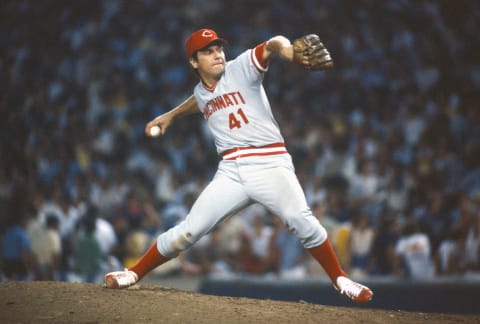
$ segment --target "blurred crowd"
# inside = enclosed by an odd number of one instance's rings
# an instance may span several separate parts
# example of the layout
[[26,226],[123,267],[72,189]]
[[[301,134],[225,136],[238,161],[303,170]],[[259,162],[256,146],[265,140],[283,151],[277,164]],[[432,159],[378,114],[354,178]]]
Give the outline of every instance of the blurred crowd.
[[[200,114],[177,121],[163,138],[149,138],[144,135],[145,122],[179,104],[191,94],[198,77],[190,69],[183,45],[190,32],[203,27],[212,28],[229,41],[225,49],[228,59],[279,33],[293,39],[308,33],[317,33],[329,49],[336,65],[333,71],[312,73],[277,59],[270,65],[264,84],[312,210],[326,228],[343,267],[354,276],[384,276],[425,279],[449,275],[464,276],[480,272],[480,12],[480,2],[461,0],[412,1],[408,0],[312,1],[249,0],[228,2],[218,0],[60,1],[19,0],[0,3],[0,124],[0,251],[1,277],[6,280],[61,280],[100,281],[104,272],[129,266],[139,258],[157,235],[184,219],[193,201],[215,172],[219,158]],[[161,273],[273,275],[286,278],[323,276],[292,233],[288,232],[275,215],[255,205],[222,223],[188,251],[156,270]]]

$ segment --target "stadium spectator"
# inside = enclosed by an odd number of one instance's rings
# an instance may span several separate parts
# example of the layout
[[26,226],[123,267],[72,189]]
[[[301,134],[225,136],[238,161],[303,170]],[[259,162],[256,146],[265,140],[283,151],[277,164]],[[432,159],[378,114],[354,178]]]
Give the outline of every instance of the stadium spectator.
[[352,276],[365,277],[370,272],[371,258],[371,254],[376,233],[372,225],[368,214],[362,212],[353,217],[350,238],[350,271]]
[[396,244],[395,249],[396,259],[394,273],[401,276],[417,280],[426,279],[432,279],[435,274],[434,262],[432,258],[431,242],[428,236],[421,228],[418,222],[414,220],[409,220],[405,226]]
[[370,274],[378,276],[392,276],[397,269],[397,256],[395,250],[400,233],[399,222],[395,217],[385,217],[381,219],[380,223],[376,228],[376,233],[374,241],[372,245],[370,265],[369,264]]
[[107,257],[102,250],[101,246],[95,235],[97,216],[94,214],[87,214],[82,221],[81,228],[75,238],[73,249],[73,271],[80,276],[81,280],[85,282],[100,282],[101,278],[102,264],[106,261]]
[[47,214],[44,226],[38,228],[30,234],[31,244],[33,253],[35,256],[38,264],[34,279],[37,280],[49,280],[47,281],[59,280],[59,274],[62,249],[62,243],[59,231],[59,221],[57,216],[53,214]]
[[2,238],[2,257],[3,273],[7,280],[20,280],[18,281],[32,280],[33,276],[36,271],[37,263],[31,246],[31,242],[26,229],[31,218],[25,213],[20,214],[15,216],[14,222],[6,230]]

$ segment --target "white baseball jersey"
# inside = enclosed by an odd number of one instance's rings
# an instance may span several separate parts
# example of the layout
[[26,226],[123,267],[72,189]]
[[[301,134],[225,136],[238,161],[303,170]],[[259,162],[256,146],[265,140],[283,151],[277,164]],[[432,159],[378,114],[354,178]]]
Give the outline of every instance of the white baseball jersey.
[[272,112],[262,84],[265,69],[257,59],[256,50],[262,51],[264,44],[245,51],[234,60],[228,62],[223,75],[214,88],[208,88],[201,82],[194,88],[194,94],[196,101],[202,112],[215,139],[215,143],[218,154],[232,148],[249,146],[256,147],[262,147],[274,143],[279,143],[284,141]]

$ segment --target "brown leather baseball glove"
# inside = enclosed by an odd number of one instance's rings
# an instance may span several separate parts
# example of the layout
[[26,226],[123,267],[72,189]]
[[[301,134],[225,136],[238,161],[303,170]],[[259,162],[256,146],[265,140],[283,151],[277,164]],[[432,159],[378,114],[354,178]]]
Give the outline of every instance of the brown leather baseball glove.
[[[333,61],[331,57],[329,52],[321,41],[318,35],[314,34],[308,34],[310,35],[303,36],[294,40],[293,44],[294,57],[294,61],[305,66],[308,70],[324,70],[329,69],[333,67]],[[304,63],[305,60],[307,60],[308,64]]]

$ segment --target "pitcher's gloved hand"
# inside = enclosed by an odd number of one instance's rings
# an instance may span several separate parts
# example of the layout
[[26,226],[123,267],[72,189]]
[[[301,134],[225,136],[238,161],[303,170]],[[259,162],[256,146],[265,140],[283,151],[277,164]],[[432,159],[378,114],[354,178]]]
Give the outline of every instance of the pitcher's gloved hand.
[[[314,34],[310,34],[305,36],[295,39],[292,45],[294,53],[294,61],[305,66],[308,70],[324,70],[329,69],[333,67],[333,61],[328,50],[321,41],[318,35]],[[304,63],[305,58],[308,62],[308,64]]]

